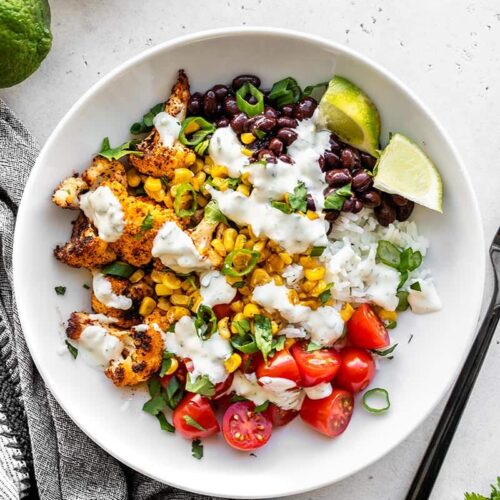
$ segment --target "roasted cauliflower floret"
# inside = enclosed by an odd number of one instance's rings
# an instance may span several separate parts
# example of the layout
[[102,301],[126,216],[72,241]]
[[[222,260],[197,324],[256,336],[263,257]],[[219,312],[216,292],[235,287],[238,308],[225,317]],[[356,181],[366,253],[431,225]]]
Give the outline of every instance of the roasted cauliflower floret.
[[79,201],[78,197],[80,193],[88,189],[88,185],[81,177],[75,176],[74,177],[70,177],[62,181],[56,189],[52,197],[52,201],[58,206],[62,208],[77,209],[79,208]]
[[[191,150],[182,144],[176,139],[172,146],[164,146],[161,141],[160,135],[154,127],[150,134],[137,146],[137,150],[145,153],[141,156],[129,155],[129,162],[141,173],[157,177],[166,176],[170,178],[176,168],[187,166],[187,161],[194,156]],[[173,87],[169,98],[165,105],[164,111],[175,118],[180,122],[185,118],[187,110],[187,106],[190,94],[188,76],[180,69],[177,81]]]
[[100,326],[106,333],[118,339],[123,347],[117,359],[111,359],[105,370],[106,376],[112,380],[117,387],[136,385],[149,379],[153,373],[159,370],[162,361],[164,344],[160,332],[152,326],[142,325],[126,330],[117,329],[111,324],[107,323],[84,312],[73,312],[70,317],[66,331],[67,337],[78,343],[87,326]]
[[57,246],[54,251],[55,257],[60,261],[70,266],[79,268],[82,267],[90,269],[102,266],[116,260],[117,256],[108,243],[100,239],[95,228],[83,213],[80,213],[78,217],[73,223],[73,227],[71,237],[68,243],[63,246]]
[[198,252],[203,256],[208,258],[214,267],[218,268],[222,265],[223,259],[213,248],[211,245],[214,233],[219,223],[208,222],[203,218],[200,223],[194,228],[190,235]]

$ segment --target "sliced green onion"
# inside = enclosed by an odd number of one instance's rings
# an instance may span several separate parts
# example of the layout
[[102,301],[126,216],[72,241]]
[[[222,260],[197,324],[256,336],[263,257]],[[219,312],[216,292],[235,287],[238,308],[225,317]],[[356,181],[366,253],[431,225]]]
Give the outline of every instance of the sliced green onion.
[[398,345],[398,343],[397,343],[392,346],[384,350],[379,350],[375,349],[371,350],[376,354],[383,357],[383,356],[387,356],[393,353],[393,352],[396,348]]
[[261,413],[267,410],[267,409],[269,405],[269,401],[267,399],[265,402],[259,405],[254,408],[254,413]]
[[268,98],[275,101],[278,107],[283,107],[284,105],[291,104],[298,102],[302,96],[302,92],[300,87],[295,79],[290,77],[288,77],[274,83],[269,94],[268,93]]
[[286,214],[290,214],[294,211],[293,210],[287,203],[278,201],[272,201],[271,204],[272,207],[281,211]]
[[247,334],[250,330],[251,328],[250,323],[247,319],[242,319],[238,321],[232,321],[231,324],[236,330],[239,335],[243,336]]
[[212,308],[206,305],[202,304],[198,307],[197,316],[194,323],[198,336],[203,340],[210,338],[217,329],[217,319],[215,314]]
[[[381,413],[387,411],[391,405],[388,391],[382,388],[375,388],[368,391],[364,394],[362,399],[363,407],[368,411],[372,413]],[[374,398],[378,399],[382,398],[382,402],[378,401],[373,401],[373,397]],[[369,399],[372,399],[371,403],[368,402]],[[377,402],[379,403],[377,406]]]
[[[264,94],[253,85],[247,81],[236,93],[236,102],[239,109],[250,117],[252,117],[258,114],[263,112],[264,108]],[[256,98],[257,102],[255,104],[251,104],[245,99],[249,94]]]
[[213,199],[205,206],[204,213],[204,218],[206,222],[213,224],[217,224],[220,222],[227,223],[227,219],[224,215],[220,210],[217,202]]
[[200,156],[204,156],[207,151],[209,147],[210,141],[210,139],[205,139],[195,146],[194,147],[194,151]]
[[260,351],[256,344],[255,339],[250,333],[248,333],[242,336],[233,336],[230,341],[233,348],[237,350],[246,354],[250,354]]
[[408,298],[409,294],[408,292],[404,291],[398,291],[396,295],[399,300],[397,308],[396,306],[396,311],[402,312],[407,310],[409,306]]
[[[195,212],[198,206],[197,201],[197,197],[196,192],[191,184],[186,183],[182,183],[177,186],[176,191],[174,202],[174,209],[177,216],[181,217],[185,217],[192,216]],[[192,202],[191,207],[187,208],[181,208],[182,204],[182,196],[189,192],[192,196]]]
[[311,251],[310,254],[311,257],[317,257],[321,256],[326,248],[325,246],[314,246]]
[[[235,277],[239,277],[244,276],[250,273],[255,267],[261,254],[257,251],[247,249],[243,249],[235,250],[231,252],[226,256],[223,264],[221,269],[221,273],[228,276]],[[249,262],[243,269],[239,270],[235,269],[233,265],[234,259],[239,255],[245,255],[249,256]]]
[[328,87],[329,83],[328,81],[326,82],[322,82],[314,85],[306,86],[304,89],[304,93],[303,91],[304,96],[311,96],[314,92],[317,89],[324,88]]
[[[215,126],[203,118],[201,117],[189,117],[184,120],[181,125],[181,129],[179,135],[179,141],[183,144],[187,146],[196,146],[206,139],[208,135],[215,131]],[[197,123],[195,124],[200,128],[190,135],[190,138],[187,138],[185,130],[193,123]]]
[[400,263],[400,257],[401,253],[397,247],[389,241],[385,240],[379,240],[377,248],[376,257],[377,261],[381,262],[386,265],[395,269],[399,269]]
[[417,282],[419,281],[415,282],[411,285],[410,286],[411,289],[416,291],[421,292],[421,286],[419,282]]
[[135,272],[136,268],[127,263],[119,261],[116,261],[106,266],[101,269],[101,273],[105,275],[110,275],[118,277],[127,278],[127,279]]

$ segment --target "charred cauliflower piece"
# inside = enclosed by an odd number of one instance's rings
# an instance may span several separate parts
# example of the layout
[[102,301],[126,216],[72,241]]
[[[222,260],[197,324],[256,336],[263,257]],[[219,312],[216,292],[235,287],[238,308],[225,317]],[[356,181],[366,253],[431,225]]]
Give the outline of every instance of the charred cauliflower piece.
[[53,203],[62,208],[77,209],[79,208],[79,200],[78,198],[79,194],[88,189],[88,185],[86,183],[81,177],[75,176],[66,179],[61,182],[54,192],[52,199]]
[[[164,146],[161,142],[160,136],[157,130],[153,128],[152,132],[137,146],[137,150],[145,153],[141,156],[129,155],[129,161],[140,173],[157,177],[165,176],[172,177],[175,168],[187,166],[185,161],[193,156],[191,150],[176,140],[171,147]],[[184,120],[187,110],[187,106],[190,95],[188,78],[184,71],[180,69],[177,81],[173,87],[169,98],[165,106],[164,111],[180,121]]]
[[78,217],[73,223],[73,227],[71,237],[68,243],[63,246],[57,246],[54,251],[55,257],[60,261],[70,266],[79,268],[82,267],[90,269],[102,266],[116,260],[117,256],[115,252],[109,247],[108,243],[100,239],[95,228],[83,213],[80,213]]
[[196,248],[201,255],[208,258],[214,267],[219,268],[223,262],[223,258],[215,251],[211,245],[214,233],[218,225],[217,223],[209,222],[204,219],[202,220],[191,233],[190,235]]
[[117,359],[111,359],[105,370],[106,376],[112,380],[115,385],[119,387],[136,385],[147,380],[160,368],[163,355],[163,341],[160,332],[152,326],[142,325],[131,329],[121,330],[101,320],[94,318],[84,312],[73,312],[70,317],[66,331],[68,338],[78,342],[83,332],[87,326],[98,326],[104,329],[107,334],[117,338],[123,345],[121,356]]

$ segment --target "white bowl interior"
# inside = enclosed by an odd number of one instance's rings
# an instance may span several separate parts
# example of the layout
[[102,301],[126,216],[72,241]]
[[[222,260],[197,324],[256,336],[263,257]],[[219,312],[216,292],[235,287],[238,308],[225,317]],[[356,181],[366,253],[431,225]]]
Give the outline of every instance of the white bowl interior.
[[[380,69],[342,47],[304,35],[272,30],[228,30],[190,37],[152,49],[105,77],[74,106],[47,142],[30,177],[19,214],[15,240],[15,285],[20,315],[30,351],[47,385],[70,416],[93,440],[122,461],[145,474],[178,487],[207,494],[235,497],[273,497],[308,490],[339,480],[379,458],[406,437],[434,407],[449,386],[470,343],[482,295],[484,268],[481,226],[474,196],[458,156],[435,121],[407,91]],[[200,462],[191,457],[190,443],[160,430],[156,420],[140,410],[146,393],[115,389],[103,374],[59,351],[62,342],[63,322],[71,311],[89,307],[88,292],[81,285],[91,282],[88,273],[63,266],[52,257],[53,247],[67,240],[74,213],[58,209],[50,203],[50,194],[61,179],[85,168],[106,135],[114,146],[127,140],[129,126],[168,94],[178,69],[185,68],[195,91],[225,81],[242,72],[259,74],[266,85],[291,74],[303,85],[328,80],[334,70],[357,83],[371,95],[382,115],[384,142],[390,131],[402,131],[423,146],[439,167],[445,183],[444,216],[419,207],[415,216],[422,232],[432,243],[425,265],[432,269],[444,306],[442,312],[424,316],[403,314],[391,338],[399,343],[394,360],[384,362],[373,384],[389,389],[393,406],[387,414],[378,416],[365,413],[357,399],[357,410],[347,431],[334,441],[322,437],[297,420],[291,426],[276,430],[269,446],[256,452],[257,458],[231,450],[221,438],[205,440],[205,457]],[[68,286],[63,298],[54,294],[54,285]]]

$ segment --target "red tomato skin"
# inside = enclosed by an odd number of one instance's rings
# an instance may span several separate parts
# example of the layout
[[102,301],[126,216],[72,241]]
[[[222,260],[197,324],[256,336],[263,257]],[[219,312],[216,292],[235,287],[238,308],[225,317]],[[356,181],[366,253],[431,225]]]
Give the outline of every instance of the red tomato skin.
[[217,399],[224,395],[229,389],[231,386],[234,378],[234,374],[232,373],[228,375],[228,376],[224,381],[219,383],[215,385],[215,394],[212,399]]
[[[204,438],[216,434],[220,429],[216,416],[207,398],[198,394],[188,393],[173,412],[173,424],[176,430],[184,437],[188,439],[193,439]],[[200,424],[206,430],[202,431],[187,423],[183,417],[187,415]]]
[[342,364],[334,382],[335,386],[344,389],[353,393],[357,393],[363,391],[370,383],[374,378],[376,370],[375,363],[371,354],[365,350],[353,347],[346,347],[340,351],[340,356],[342,360]]
[[299,412],[295,410],[289,410],[283,409],[276,405],[271,402],[265,412],[269,418],[274,426],[285,426],[293,420],[298,416]]
[[383,323],[378,317],[371,306],[367,304],[362,304],[354,313],[347,323],[347,337],[349,341],[353,346],[365,349],[377,349],[389,346],[390,342],[389,334]]
[[261,362],[263,362],[262,354],[259,352],[257,353],[250,353],[252,354],[244,353],[241,354],[242,362],[240,366],[240,370],[244,373],[254,373]]
[[230,316],[231,312],[230,304],[217,304],[212,308],[218,320],[222,319],[222,318]]
[[268,359],[267,365],[263,359],[259,364],[256,371],[257,378],[259,379],[263,377],[282,378],[289,379],[299,386],[301,385],[301,376],[296,362],[288,349],[284,349],[277,352],[272,358]]
[[302,420],[319,432],[327,436],[332,438],[337,436],[344,432],[350,421],[354,406],[354,399],[350,392],[340,389],[333,389],[332,394],[326,398],[315,400],[305,398],[300,411],[300,415]]
[[315,351],[307,352],[307,342],[296,342],[291,349],[291,353],[297,364],[301,377],[303,387],[311,387],[324,382],[329,382],[333,380],[337,373],[340,367],[341,361],[340,357],[337,351],[333,349],[322,349]]
[[[240,451],[252,451],[266,444],[270,439],[272,432],[272,424],[266,413],[254,413],[255,405],[251,402],[238,402],[231,405],[224,413],[222,427],[223,433],[227,443],[234,448]],[[234,418],[235,414],[238,417]]]

